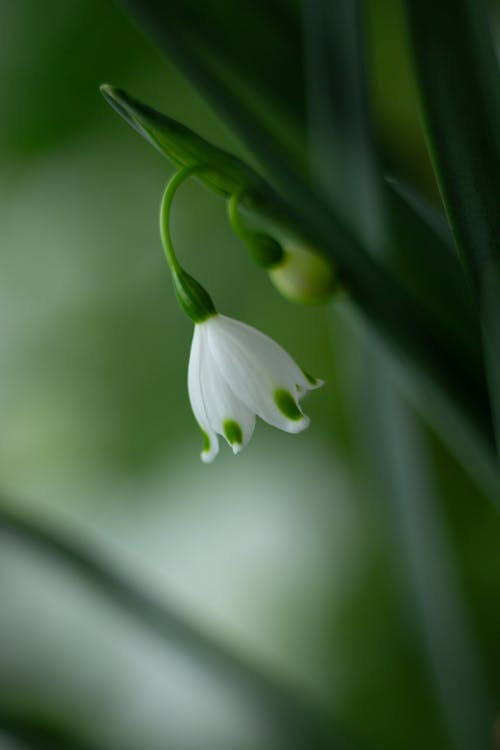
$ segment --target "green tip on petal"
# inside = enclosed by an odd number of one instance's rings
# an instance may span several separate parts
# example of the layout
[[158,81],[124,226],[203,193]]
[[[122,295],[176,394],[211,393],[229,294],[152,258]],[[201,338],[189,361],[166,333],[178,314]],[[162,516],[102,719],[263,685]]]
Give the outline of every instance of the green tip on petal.
[[243,437],[242,430],[240,426],[236,421],[232,420],[224,420],[223,426],[224,434],[228,442],[233,448],[234,451],[237,452],[237,448],[241,446],[243,442]]
[[277,389],[274,394],[274,400],[276,405],[283,415],[293,421],[297,421],[303,419],[304,416],[298,407],[296,402],[292,395],[288,390],[282,389]]
[[211,442],[209,437],[207,433],[203,431],[202,430],[203,444],[203,448],[202,452],[204,453],[208,453],[210,451],[211,447]]
[[302,371],[302,372],[304,376],[310,385],[315,387],[320,385],[321,381],[308,373],[307,371],[303,370]]

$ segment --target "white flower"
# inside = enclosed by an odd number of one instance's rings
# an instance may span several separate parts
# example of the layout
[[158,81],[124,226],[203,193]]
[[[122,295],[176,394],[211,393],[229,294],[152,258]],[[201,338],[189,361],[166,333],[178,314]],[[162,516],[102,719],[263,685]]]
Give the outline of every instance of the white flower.
[[252,437],[256,415],[274,426],[291,433],[300,432],[308,426],[310,420],[300,409],[299,400],[307,391],[322,386],[322,382],[305,374],[283,348],[263,333],[243,323],[216,313],[195,325],[188,370],[188,388],[191,407],[204,435],[204,447],[201,456],[204,462],[211,462],[219,451],[217,434],[223,436],[232,447],[234,453],[239,453]]

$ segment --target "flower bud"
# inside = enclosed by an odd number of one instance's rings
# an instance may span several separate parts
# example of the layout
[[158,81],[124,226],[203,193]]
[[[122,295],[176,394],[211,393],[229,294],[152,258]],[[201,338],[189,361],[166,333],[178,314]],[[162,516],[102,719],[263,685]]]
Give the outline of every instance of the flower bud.
[[249,249],[256,264],[261,267],[270,269],[278,266],[284,260],[285,254],[283,249],[280,243],[272,237],[266,234],[260,233],[249,233],[246,238]]
[[215,307],[209,295],[203,287],[191,276],[182,269],[172,271],[172,275],[174,286],[180,306],[189,317],[196,323],[203,322],[216,313]]
[[336,287],[336,280],[333,266],[324,256],[304,245],[294,243],[284,245],[283,260],[269,270],[269,276],[273,284],[282,295],[293,302],[311,305],[319,305],[328,302]]

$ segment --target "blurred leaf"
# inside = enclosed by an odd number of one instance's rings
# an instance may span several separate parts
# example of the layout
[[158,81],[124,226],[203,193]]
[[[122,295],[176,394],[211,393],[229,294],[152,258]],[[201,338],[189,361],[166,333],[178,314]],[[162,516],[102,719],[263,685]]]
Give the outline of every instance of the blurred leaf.
[[[365,381],[371,413],[368,422],[375,434],[371,454],[378,450],[377,465],[384,468],[383,494],[391,503],[389,510],[396,519],[395,539],[402,539],[403,562],[407,554],[412,603],[421,622],[426,650],[426,667],[431,680],[436,679],[438,696],[455,746],[464,750],[472,750],[485,742],[489,728],[485,689],[453,574],[453,567],[446,553],[445,535],[439,522],[439,502],[430,478],[426,456],[420,445],[417,429],[388,376],[390,371],[379,349],[368,349],[365,355],[369,373]],[[318,150],[317,169],[325,171],[336,205],[342,206],[345,215],[375,256],[383,256],[390,248],[391,222],[383,199],[385,185],[372,141],[371,111],[364,71],[365,42],[360,2],[356,0],[317,0],[306,4],[307,18],[310,88],[315,95],[311,115],[311,137]],[[446,231],[425,205],[407,193],[404,197],[409,205],[417,208],[425,226],[431,227],[447,241]],[[463,713],[463,703],[471,686],[473,694],[468,712]],[[455,669],[463,676],[467,688],[456,684]],[[424,270],[425,277],[434,266],[432,257]],[[455,262],[450,251],[443,261]],[[395,192],[391,208],[399,196]],[[395,559],[401,560],[400,549]],[[416,268],[422,267],[422,257]]]
[[301,69],[301,30],[295,11],[295,5],[281,0],[240,0],[237,6],[227,0],[211,0],[201,3],[196,0],[186,0],[181,3],[158,0],[125,0],[123,4],[131,9],[146,29],[166,47],[206,94],[225,109],[233,124],[256,121],[259,125],[258,139],[268,155],[277,154],[279,159],[302,162],[302,170],[306,169],[303,147],[305,134],[303,85],[299,77]]
[[493,714],[490,693],[477,644],[457,575],[457,568],[441,509],[442,505],[429,456],[418,423],[387,380],[387,370],[382,359],[372,352],[370,372],[370,397],[366,400],[370,415],[371,440],[368,449],[377,476],[381,483],[381,499],[387,501],[387,511],[393,525],[391,537],[395,540],[394,560],[415,619],[424,660],[427,664],[429,682],[442,714],[452,746],[458,750],[472,750],[487,746]]
[[481,0],[445,0],[437,4],[427,0],[406,0],[406,5],[425,122],[434,165],[446,207],[468,279],[477,296],[483,328],[483,337],[490,390],[494,409],[498,444],[500,449],[500,283],[500,215],[498,199],[500,184],[500,76],[488,22],[486,4]]
[[204,632],[150,594],[143,591],[139,582],[132,582],[123,575],[116,564],[104,553],[72,533],[52,528],[47,524],[17,512],[2,500],[0,504],[0,531],[58,560],[87,583],[94,587],[159,637],[177,648],[206,669],[211,669],[240,695],[243,703],[261,710],[275,732],[276,746],[304,750],[312,747],[327,750],[347,750],[354,747],[333,724],[331,716],[310,702],[307,696],[293,690]]
[[31,707],[27,710],[9,710],[0,706],[0,732],[13,739],[21,750],[63,750],[110,750],[88,741],[82,737],[83,731],[79,731],[76,726],[69,727],[66,720],[60,716],[56,717],[45,713]]
[[[449,338],[453,339],[462,350],[464,356],[470,358],[480,371],[483,367],[483,361],[478,320],[472,292],[466,285],[461,267],[457,260],[456,247],[448,224],[443,216],[410,187],[393,178],[386,178],[390,188],[388,207],[391,217],[393,235],[398,251],[393,252],[393,245],[390,249],[391,257],[390,262],[398,277],[407,288],[415,291],[422,302],[427,301]],[[406,253],[411,246],[415,249]]]
[[362,244],[377,257],[381,257],[387,249],[387,225],[384,206],[384,189],[379,163],[373,147],[373,133],[365,74],[364,44],[360,5],[358,0],[338,0],[334,3],[323,0],[315,0],[304,4],[305,47],[306,53],[306,89],[308,93],[308,145],[316,181],[322,185],[333,210],[338,212]]
[[[440,213],[422,196],[410,186],[395,178],[387,176],[386,180],[392,189],[393,193],[399,197],[413,212],[415,217],[418,217],[427,228],[429,232],[439,238],[442,247],[447,248],[451,256],[456,256],[456,249],[450,228],[444,216]],[[453,266],[458,273],[459,268],[455,262]]]

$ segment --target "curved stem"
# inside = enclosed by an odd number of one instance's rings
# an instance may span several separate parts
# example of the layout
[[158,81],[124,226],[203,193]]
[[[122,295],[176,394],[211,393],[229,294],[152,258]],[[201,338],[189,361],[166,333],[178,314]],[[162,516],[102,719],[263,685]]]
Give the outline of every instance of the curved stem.
[[182,269],[173,247],[170,230],[170,209],[174,196],[181,184],[194,174],[204,170],[204,165],[195,164],[183,168],[175,173],[167,185],[162,198],[160,209],[160,233],[166,259],[169,266],[173,272],[178,274]]
[[244,224],[239,211],[239,207],[245,192],[243,189],[233,194],[228,201],[228,218],[236,234],[246,243],[252,242],[252,233]]
[[263,232],[257,232],[249,230],[245,225],[239,211],[239,207],[244,196],[247,192],[245,188],[234,193],[230,198],[228,202],[228,217],[231,225],[235,232],[247,246],[256,264],[267,269],[277,265],[283,258],[283,249],[280,243],[274,238]]
[[175,290],[179,304],[186,314],[196,323],[202,322],[216,313],[215,307],[209,294],[194,278],[185,272],[178,260],[173,245],[170,230],[170,210],[173,199],[178,189],[184,181],[197,172],[203,171],[206,167],[199,163],[184,167],[175,173],[167,185],[162,198],[160,209],[160,233],[165,256],[171,272]]

